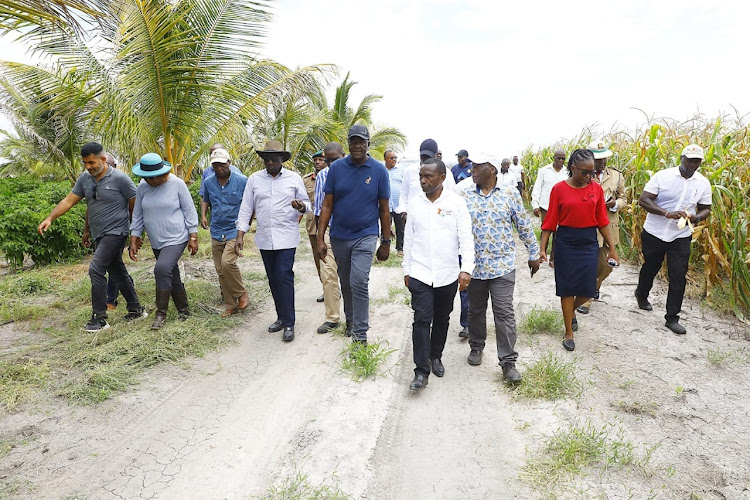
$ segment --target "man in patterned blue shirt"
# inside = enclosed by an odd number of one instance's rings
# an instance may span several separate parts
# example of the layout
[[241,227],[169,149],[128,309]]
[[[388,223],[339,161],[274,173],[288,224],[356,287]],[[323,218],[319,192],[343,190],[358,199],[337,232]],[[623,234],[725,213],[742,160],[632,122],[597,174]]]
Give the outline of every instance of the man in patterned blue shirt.
[[481,155],[474,158],[471,176],[474,183],[463,187],[460,193],[465,199],[472,219],[472,229],[475,245],[475,265],[472,281],[468,288],[469,302],[469,341],[471,349],[467,363],[480,366],[486,338],[486,313],[488,297],[491,297],[495,326],[498,356],[505,380],[512,383],[519,383],[522,377],[515,367],[518,355],[514,348],[516,339],[516,326],[513,307],[513,294],[515,282],[515,245],[512,228],[514,224],[529,254],[528,263],[532,276],[539,270],[540,249],[530,219],[516,188],[498,183],[497,175],[500,162],[493,156]]

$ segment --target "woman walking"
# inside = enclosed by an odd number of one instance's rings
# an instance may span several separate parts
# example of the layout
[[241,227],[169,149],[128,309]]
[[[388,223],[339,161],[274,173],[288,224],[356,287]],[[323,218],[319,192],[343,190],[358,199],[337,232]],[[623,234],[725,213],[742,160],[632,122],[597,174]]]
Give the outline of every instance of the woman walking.
[[129,255],[133,261],[137,261],[137,254],[142,244],[142,235],[144,228],[148,234],[150,243],[157,261],[154,270],[156,285],[156,313],[151,329],[160,329],[165,325],[170,294],[178,312],[178,320],[184,320],[190,315],[186,292],[180,277],[178,261],[187,245],[192,256],[198,251],[197,233],[198,217],[191,195],[183,180],[170,173],[172,166],[155,153],[147,153],[141,157],[140,162],[133,167],[133,173],[143,178],[137,188],[136,199],[132,217]]
[[591,181],[594,171],[594,157],[592,152],[586,149],[577,149],[570,157],[568,164],[568,179],[556,183],[551,191],[549,209],[542,225],[541,250],[541,261],[547,261],[546,246],[551,234],[555,233],[554,259],[555,263],[554,269],[556,285],[556,295],[560,297],[566,331],[562,344],[567,351],[575,350],[574,333],[579,328],[574,309],[595,296],[599,247],[596,234],[597,227],[610,249],[608,259],[611,265],[619,265],[619,259],[611,235],[603,190],[599,184]]

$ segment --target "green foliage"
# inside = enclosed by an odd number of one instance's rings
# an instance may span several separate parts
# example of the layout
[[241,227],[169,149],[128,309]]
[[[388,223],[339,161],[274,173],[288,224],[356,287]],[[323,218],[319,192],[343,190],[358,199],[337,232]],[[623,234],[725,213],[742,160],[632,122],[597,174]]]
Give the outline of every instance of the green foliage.
[[281,484],[272,486],[263,494],[257,497],[260,500],[346,500],[354,498],[341,491],[338,485],[331,486],[324,483],[317,485],[311,485],[309,479],[308,475],[300,471],[297,471],[293,477],[287,477]]
[[46,362],[37,362],[28,360],[17,360],[10,362],[0,361],[0,406],[8,410],[13,410],[22,401],[28,398],[36,392],[39,387],[44,387],[49,379],[50,369]]
[[70,184],[66,182],[42,182],[25,178],[0,178],[0,192],[3,196],[4,202],[0,207],[0,249],[5,255],[7,261],[14,266],[21,266],[25,255],[30,256],[35,263],[40,265],[53,263],[80,257],[87,251],[81,243],[86,208],[85,203],[77,203],[68,213],[54,221],[49,230],[41,237],[37,232],[38,224],[45,218],[58,202],[70,192]]
[[201,209],[201,200],[199,192],[201,185],[201,179],[199,179],[189,185],[188,187],[199,217],[200,219]]
[[520,329],[525,332],[532,334],[546,333],[557,334],[564,330],[562,313],[558,310],[546,308],[533,307],[523,318],[520,325]]
[[525,371],[522,382],[516,388],[514,394],[525,398],[554,400],[568,396],[580,394],[582,387],[575,374],[577,367],[574,361],[568,362],[562,361],[555,355],[551,353],[545,353],[537,362],[533,364]]
[[346,344],[341,353],[343,357],[342,366],[343,370],[351,373],[353,379],[360,382],[369,377],[377,375],[379,365],[385,362],[386,358],[391,354],[397,350],[388,348],[388,344],[386,340],[384,344],[380,342],[367,344],[352,342]]

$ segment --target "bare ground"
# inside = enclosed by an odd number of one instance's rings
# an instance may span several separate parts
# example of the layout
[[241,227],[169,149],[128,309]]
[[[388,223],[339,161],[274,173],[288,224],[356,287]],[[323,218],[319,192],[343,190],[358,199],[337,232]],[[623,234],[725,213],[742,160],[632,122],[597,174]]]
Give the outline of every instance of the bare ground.
[[[272,303],[260,314],[249,315],[233,334],[237,343],[203,359],[151,369],[136,389],[97,406],[72,406],[58,400],[0,417],[0,437],[18,444],[0,460],[0,498],[254,498],[301,472],[314,484],[328,484],[355,498],[543,498],[750,498],[750,386],[747,375],[750,332],[745,324],[704,311],[696,302],[687,301],[683,316],[689,334],[678,338],[663,326],[665,284],[656,285],[652,298],[654,313],[637,310],[632,296],[638,269],[625,265],[613,272],[588,316],[580,315],[576,352],[566,353],[557,336],[519,334],[520,372],[547,352],[578,362],[578,377],[583,386],[580,396],[550,402],[518,399],[500,380],[491,333],[482,366],[467,365],[468,346],[458,338],[458,297],[444,357],[445,378],[430,377],[428,388],[416,394],[407,390],[412,374],[410,329],[411,315],[399,268],[373,267],[371,282],[371,340],[387,341],[394,351],[376,378],[357,383],[341,370],[342,338],[314,333],[323,318],[323,306],[314,301],[321,291],[305,241],[297,254],[297,339],[288,345],[265,329],[275,318]],[[588,470],[549,493],[518,478],[525,464],[538,454],[548,436],[583,421],[616,429],[634,448],[640,466]],[[521,250],[515,296],[517,321],[534,306],[558,308],[552,269],[545,266],[532,280],[524,269],[525,252]],[[718,367],[709,361],[709,352],[729,354]]]

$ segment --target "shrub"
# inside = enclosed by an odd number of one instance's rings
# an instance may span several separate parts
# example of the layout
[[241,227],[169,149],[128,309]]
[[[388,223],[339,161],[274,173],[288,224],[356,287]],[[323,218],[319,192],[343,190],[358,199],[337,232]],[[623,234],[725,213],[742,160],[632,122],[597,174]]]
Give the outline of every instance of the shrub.
[[86,207],[85,203],[80,203],[75,206],[65,215],[56,220],[43,237],[37,233],[38,224],[45,218],[58,202],[70,192],[70,184],[64,181],[47,182],[22,178],[20,179],[0,179],[0,191],[5,201],[0,207],[0,250],[11,265],[21,266],[25,255],[30,256],[36,264],[48,264],[80,257],[87,251],[81,244]]

